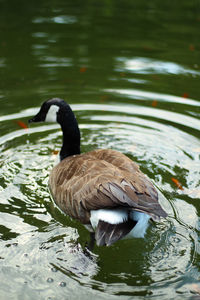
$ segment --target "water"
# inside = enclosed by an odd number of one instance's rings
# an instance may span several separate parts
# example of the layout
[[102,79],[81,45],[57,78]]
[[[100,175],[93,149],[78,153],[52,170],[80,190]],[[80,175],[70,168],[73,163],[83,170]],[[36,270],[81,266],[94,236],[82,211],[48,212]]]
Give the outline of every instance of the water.
[[[200,134],[200,94],[199,90],[200,68],[199,28],[200,24],[199,1],[164,2],[158,1],[48,1],[20,2],[0,0],[0,19],[0,159],[0,299],[114,299],[152,299],[198,299],[200,292],[199,222],[200,210]],[[82,136],[82,152],[98,148],[112,148],[123,152],[136,161],[144,173],[148,175],[161,192],[161,202],[169,215],[167,219],[150,226],[145,238],[120,241],[109,248],[96,247],[89,258],[83,251],[85,243],[89,238],[87,231],[77,222],[63,215],[51,200],[47,186],[49,173],[57,158],[57,153],[61,145],[61,132],[57,125],[41,124],[26,129],[27,120],[36,113],[42,101],[55,96],[62,97],[71,104],[79,122]]]

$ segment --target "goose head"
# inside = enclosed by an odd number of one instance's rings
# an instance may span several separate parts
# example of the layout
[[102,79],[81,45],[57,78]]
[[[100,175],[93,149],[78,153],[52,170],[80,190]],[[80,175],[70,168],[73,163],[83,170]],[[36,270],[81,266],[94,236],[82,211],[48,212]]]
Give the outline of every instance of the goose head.
[[31,119],[30,118],[29,123],[36,122],[51,122],[56,123],[56,122],[62,125],[63,121],[64,121],[62,117],[63,114],[66,115],[68,111],[72,113],[73,114],[70,107],[63,99],[57,98],[53,98],[46,101],[42,104],[40,109],[38,113]]
[[46,101],[42,104],[40,109],[38,113],[34,117],[28,121],[29,123],[42,122],[51,122],[60,124],[63,134],[63,144],[60,153],[60,158],[62,161],[65,157],[77,154],[80,154],[80,132],[77,121],[73,112],[69,104],[62,99],[58,98],[53,98]]

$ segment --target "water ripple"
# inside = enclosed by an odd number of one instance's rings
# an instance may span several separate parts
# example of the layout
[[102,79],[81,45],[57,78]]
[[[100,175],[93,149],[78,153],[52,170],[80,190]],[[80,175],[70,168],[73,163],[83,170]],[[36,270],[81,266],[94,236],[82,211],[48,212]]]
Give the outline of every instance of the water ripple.
[[152,100],[156,99],[156,100],[164,102],[186,104],[188,105],[200,107],[200,102],[196,100],[188,98],[180,97],[172,95],[166,94],[162,94],[153,92],[145,91],[134,89],[105,89],[105,93],[106,92],[113,94],[117,94],[126,96],[132,99]]

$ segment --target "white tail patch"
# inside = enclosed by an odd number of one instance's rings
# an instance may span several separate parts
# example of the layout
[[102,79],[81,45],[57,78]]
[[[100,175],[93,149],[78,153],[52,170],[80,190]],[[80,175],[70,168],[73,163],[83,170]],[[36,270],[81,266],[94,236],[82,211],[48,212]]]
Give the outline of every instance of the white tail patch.
[[111,224],[117,224],[125,222],[128,218],[128,214],[127,210],[123,209],[113,209],[115,210],[107,209],[101,209],[97,210],[91,210],[91,214],[90,221],[92,225],[93,228],[96,228],[98,224],[99,220],[101,220]]
[[51,105],[47,113],[45,120],[45,122],[51,122],[56,123],[57,121],[57,113],[59,110],[60,109],[59,106],[55,105]]
[[150,218],[148,214],[136,211],[129,211],[129,215],[128,214],[128,210],[124,209],[101,209],[97,210],[91,210],[91,214],[90,221],[94,231],[97,226],[99,221],[100,220],[104,221],[110,224],[119,224],[127,221],[129,216],[133,220],[138,222],[137,223],[127,236],[124,238],[132,238],[130,237],[139,238],[144,238],[144,236],[148,227],[148,222]]
[[148,227],[148,222],[150,218],[150,216],[148,214],[136,211],[131,211],[130,214],[130,218],[136,221],[137,221],[137,223],[131,231],[128,236],[130,237],[143,238],[145,234]]

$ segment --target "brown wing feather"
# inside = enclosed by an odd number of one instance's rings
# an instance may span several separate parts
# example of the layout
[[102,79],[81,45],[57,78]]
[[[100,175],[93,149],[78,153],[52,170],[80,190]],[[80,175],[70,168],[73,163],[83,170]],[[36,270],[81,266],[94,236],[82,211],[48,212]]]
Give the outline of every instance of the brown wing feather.
[[138,165],[133,162],[126,156],[114,150],[97,150],[85,154],[77,155],[67,158],[62,161],[51,171],[49,183],[52,195],[58,206],[66,213],[74,218],[81,220],[85,224],[89,223],[90,213],[91,209],[109,208],[123,206],[127,206],[136,210],[146,212],[153,217],[158,217],[167,215],[158,202],[158,197],[157,192],[150,181],[147,178],[139,169]]

